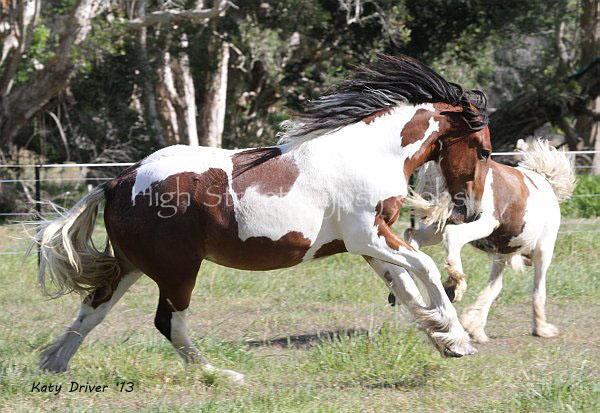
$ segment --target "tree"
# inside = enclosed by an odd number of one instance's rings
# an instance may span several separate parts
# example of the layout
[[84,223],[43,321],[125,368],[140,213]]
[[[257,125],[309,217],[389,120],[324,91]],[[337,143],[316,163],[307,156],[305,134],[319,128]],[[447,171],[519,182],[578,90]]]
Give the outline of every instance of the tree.
[[91,28],[91,21],[100,10],[103,2],[99,0],[78,0],[70,10],[60,33],[58,42],[44,61],[33,61],[34,69],[25,81],[18,82],[17,76],[19,67],[22,63],[24,53],[30,48],[36,31],[42,29],[38,24],[41,5],[41,0],[24,0],[12,2],[2,2],[0,13],[7,24],[3,26],[5,31],[0,34],[2,50],[0,65],[0,148],[11,142],[23,127],[53,98],[66,89],[70,81],[80,67],[81,61],[76,58],[76,49],[86,40]]
[[201,144],[205,146],[221,147],[225,121],[225,116],[227,105],[227,98],[228,72],[230,56],[230,46],[227,41],[216,36],[211,41],[209,45],[209,55],[213,56],[216,63],[215,68],[208,74],[206,96],[202,110],[202,133]]
[[[128,27],[137,32],[139,51],[139,69],[142,75],[141,86],[146,120],[151,125],[161,146],[179,143],[198,145],[200,141],[197,124],[196,90],[189,61],[187,33],[179,28],[188,25],[205,26],[209,19],[221,16],[231,3],[226,0],[214,0],[211,8],[204,8],[204,1],[196,1],[191,9],[172,8],[146,12],[144,2],[137,2],[137,13],[129,19]],[[209,116],[205,110],[202,117],[203,135],[202,144],[210,146],[219,146],[223,129],[227,80],[228,48],[226,52],[214,75],[215,80],[207,90],[208,96],[207,101],[213,105],[218,102],[216,116]],[[156,40],[154,48],[149,48],[147,40],[148,30],[152,30],[152,38]],[[151,63],[150,54],[154,57],[155,65]],[[210,135],[213,139],[206,139]],[[176,53],[171,52],[176,48]]]
[[[555,62],[546,67],[531,84],[537,87],[526,90],[510,101],[503,103],[491,117],[491,130],[495,149],[512,149],[517,140],[532,135],[534,131],[548,122],[563,131],[569,149],[574,150],[600,148],[598,123],[600,119],[600,0],[584,0],[580,6],[567,1],[557,2],[555,13],[550,15],[546,46]],[[600,173],[600,156],[594,158],[594,173]]]
[[[583,137],[585,147],[594,148],[600,151],[600,105],[600,8],[600,0],[582,0],[582,8],[580,20],[581,39],[581,48],[580,65],[582,72],[577,78],[582,90],[585,102],[581,103],[585,109],[584,113],[578,113],[574,127],[578,135]],[[595,174],[600,175],[600,153],[594,157],[593,170]]]

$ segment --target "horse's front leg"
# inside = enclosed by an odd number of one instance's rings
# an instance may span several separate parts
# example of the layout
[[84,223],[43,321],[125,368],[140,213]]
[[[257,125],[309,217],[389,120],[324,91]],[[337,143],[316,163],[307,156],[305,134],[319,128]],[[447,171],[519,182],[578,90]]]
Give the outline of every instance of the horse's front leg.
[[[443,290],[440,273],[432,259],[422,252],[416,250],[397,236],[385,222],[376,222],[375,226],[370,226],[370,231],[358,233],[356,228],[345,228],[344,241],[349,252],[360,254],[371,258],[368,263],[386,280],[390,279],[392,289],[399,299],[413,311],[419,324],[428,334],[442,355],[458,357],[476,353],[475,349],[471,346],[469,337],[458,320],[456,311]],[[426,289],[429,302],[427,306],[414,285],[414,281],[407,279],[406,270],[417,277]]]
[[487,237],[498,227],[499,223],[492,215],[483,215],[477,220],[472,222],[456,225],[447,225],[443,232],[443,238],[444,244],[447,254],[447,260],[445,264],[445,268],[449,275],[443,285],[446,293],[452,302],[457,302],[461,300],[467,288],[466,276],[464,273],[460,254],[464,245],[470,242]]

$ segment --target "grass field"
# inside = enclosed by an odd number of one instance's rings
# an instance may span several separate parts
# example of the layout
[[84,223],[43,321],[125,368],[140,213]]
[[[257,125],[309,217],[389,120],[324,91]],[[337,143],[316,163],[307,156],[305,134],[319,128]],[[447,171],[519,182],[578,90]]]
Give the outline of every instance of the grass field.
[[[487,332],[492,339],[487,345],[478,345],[479,354],[461,359],[442,359],[421,332],[417,332],[408,324],[401,308],[387,306],[387,289],[361,258],[343,254],[286,270],[250,273],[231,270],[207,263],[202,266],[192,302],[190,323],[193,339],[213,364],[246,373],[246,385],[238,386],[198,368],[184,368],[168,342],[152,326],[158,290],[148,278],[140,280],[85,342],[71,363],[72,371],[61,375],[40,373],[37,369],[37,356],[41,348],[59,335],[77,313],[78,297],[71,296],[51,301],[43,300],[35,285],[35,259],[22,262],[20,257],[0,255],[0,411],[46,411],[50,410],[101,411],[145,409],[155,411],[295,411],[299,412],[430,411],[600,411],[600,221],[564,223],[548,280],[548,319],[562,330],[558,338],[546,340],[530,336],[532,270],[524,274],[505,273],[505,289],[490,314]],[[472,302],[485,281],[490,264],[487,256],[467,246],[463,252],[465,271],[470,275],[469,290],[459,308]],[[12,239],[17,229],[0,226],[0,247],[21,248],[23,242]],[[72,382],[109,386],[101,393],[68,392]],[[31,392],[35,385],[63,385],[60,394]],[[426,249],[440,264],[444,256],[440,247]]]

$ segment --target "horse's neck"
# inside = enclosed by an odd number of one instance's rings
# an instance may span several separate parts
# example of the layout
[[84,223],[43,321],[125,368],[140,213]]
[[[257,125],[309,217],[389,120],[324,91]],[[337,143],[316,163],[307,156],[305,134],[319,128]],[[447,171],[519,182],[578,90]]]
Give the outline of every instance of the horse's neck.
[[283,146],[284,151],[293,151],[295,156],[307,169],[316,169],[320,173],[329,173],[335,176],[348,173],[367,176],[380,174],[384,174],[396,180],[404,179],[404,164],[409,159],[417,160],[415,167],[419,166],[425,161],[416,159],[431,133],[429,129],[423,132],[423,138],[413,142],[403,142],[402,134],[405,127],[413,118],[418,110],[422,109],[434,111],[433,105],[428,104],[420,105],[405,105],[399,106],[367,121],[361,121],[311,139],[301,141],[301,145],[289,144]]

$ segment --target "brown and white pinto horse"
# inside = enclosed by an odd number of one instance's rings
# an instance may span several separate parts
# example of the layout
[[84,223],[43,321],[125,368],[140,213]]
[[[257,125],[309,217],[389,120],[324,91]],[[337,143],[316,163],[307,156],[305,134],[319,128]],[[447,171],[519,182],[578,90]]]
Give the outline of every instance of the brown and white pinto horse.
[[[64,216],[43,226],[36,237],[41,249],[40,283],[45,286],[45,275],[50,275],[62,294],[73,290],[86,294],[78,316],[65,334],[42,351],[41,368],[53,371],[65,371],[74,353],[90,330],[99,322],[143,272],[158,284],[160,295],[154,325],[172,344],[186,362],[200,362],[208,369],[216,369],[203,359],[187,333],[186,312],[202,260],[208,260],[228,267],[250,270],[268,270],[293,266],[302,262],[346,251],[362,255],[407,307],[443,355],[460,356],[475,353],[442,286],[439,272],[431,258],[395,235],[390,226],[395,222],[407,191],[407,179],[417,167],[439,155],[453,141],[465,149],[458,158],[446,157],[441,168],[451,181],[457,172],[466,180],[487,172],[487,160],[480,154],[491,151],[484,96],[478,91],[465,92],[413,58],[382,56],[370,66],[359,68],[353,77],[337,86],[332,93],[317,100],[300,119],[287,123],[279,146],[244,150],[228,150],[198,147],[174,146],[157,151],[107,183],[94,189]],[[103,202],[108,248],[99,252],[90,241],[98,206]],[[408,271],[425,286],[430,301],[425,303]],[[237,381],[243,377],[236,372],[224,371]]]
[[481,202],[476,203],[470,202],[468,191],[462,199],[449,182],[447,187],[438,167],[432,163],[424,165],[420,172],[416,193],[407,198],[407,202],[419,216],[424,217],[419,230],[408,229],[403,237],[415,248],[440,243],[443,239],[447,254],[446,268],[450,275],[444,285],[449,296],[453,301],[460,301],[467,287],[466,277],[463,273],[460,252],[463,246],[468,243],[490,254],[493,261],[488,283],[478,297],[475,303],[465,309],[460,318],[464,327],[476,341],[481,343],[489,341],[484,329],[490,307],[502,289],[502,271],[507,264],[518,270],[522,270],[523,264],[534,265],[535,273],[533,295],[533,334],[542,337],[555,337],[559,329],[546,321],[545,307],[546,291],[546,274],[552,259],[554,247],[560,223],[559,202],[568,199],[573,192],[575,181],[574,170],[566,155],[552,147],[544,140],[536,140],[530,150],[524,153],[518,168],[491,161],[487,175],[480,185],[485,188]]

